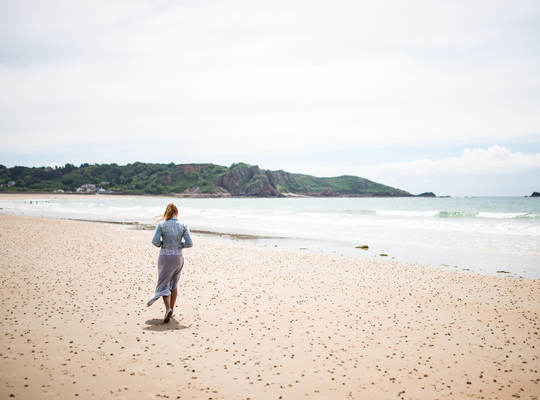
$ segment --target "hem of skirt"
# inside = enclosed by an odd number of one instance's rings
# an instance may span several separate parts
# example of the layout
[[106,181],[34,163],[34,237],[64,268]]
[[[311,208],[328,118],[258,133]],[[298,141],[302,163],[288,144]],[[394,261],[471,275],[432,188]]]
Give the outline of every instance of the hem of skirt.
[[147,306],[149,306],[151,305],[161,297],[165,296],[169,296],[171,293],[170,289],[165,291],[162,291],[158,293],[155,293],[147,302]]

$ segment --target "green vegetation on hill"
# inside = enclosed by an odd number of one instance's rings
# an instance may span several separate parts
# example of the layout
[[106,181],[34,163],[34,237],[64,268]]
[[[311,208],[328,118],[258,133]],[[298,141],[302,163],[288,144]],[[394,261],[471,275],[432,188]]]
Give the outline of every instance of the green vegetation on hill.
[[[379,193],[398,194],[399,190],[397,189],[354,176],[343,176],[328,178],[319,178],[307,175],[294,174],[295,177],[311,190],[316,192],[318,191],[322,192],[330,188],[334,193],[338,193],[350,195],[355,194],[374,194]],[[404,191],[400,194],[406,194]]]
[[40,192],[62,191],[67,192],[91,192],[137,194],[180,194],[194,196],[259,196],[272,197],[284,194],[318,195],[331,196],[350,195],[371,196],[375,195],[394,196],[411,196],[406,192],[354,176],[344,176],[329,178],[321,178],[300,174],[293,174],[282,171],[269,171],[243,163],[237,163],[227,167],[211,164],[160,164],[135,162],[124,166],[113,164],[83,164],[78,167],[70,164],[60,167],[27,167],[17,166],[9,169],[0,164],[0,192],[19,192],[23,191]]
[[59,191],[74,192],[83,185],[92,184],[107,191],[111,191],[134,194],[157,194],[180,193],[191,187],[200,187],[201,192],[208,192],[215,188],[212,182],[225,173],[228,168],[212,164],[191,164],[177,165],[173,163],[167,164],[136,163],[120,166],[116,164],[82,164],[79,168],[67,163],[64,167],[51,168],[41,167],[37,168],[19,167],[7,168],[0,165],[0,191]]

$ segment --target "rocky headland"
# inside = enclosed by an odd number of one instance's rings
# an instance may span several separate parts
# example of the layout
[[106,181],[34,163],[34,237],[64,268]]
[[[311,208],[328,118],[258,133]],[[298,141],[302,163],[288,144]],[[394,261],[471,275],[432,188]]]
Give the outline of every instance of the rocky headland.
[[[228,167],[211,164],[154,164],[137,162],[123,166],[115,164],[83,164],[78,167],[67,163],[64,167],[43,167],[39,168],[21,167],[6,168],[0,164],[0,192],[32,192],[122,194],[139,195],[143,194],[185,197],[412,197],[409,192],[356,176],[345,175],[336,177],[318,177],[279,170],[274,171],[261,169],[259,166],[242,163],[236,163]],[[426,192],[417,196],[426,197],[436,197],[432,192]]]

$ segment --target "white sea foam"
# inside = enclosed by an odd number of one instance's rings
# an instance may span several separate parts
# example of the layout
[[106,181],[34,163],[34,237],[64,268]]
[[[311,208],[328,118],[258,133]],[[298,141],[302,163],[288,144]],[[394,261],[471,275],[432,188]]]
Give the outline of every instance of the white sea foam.
[[376,214],[384,216],[405,217],[411,218],[416,217],[431,217],[438,216],[440,212],[436,211],[429,210],[425,211],[420,210],[416,211],[396,210],[376,210]]

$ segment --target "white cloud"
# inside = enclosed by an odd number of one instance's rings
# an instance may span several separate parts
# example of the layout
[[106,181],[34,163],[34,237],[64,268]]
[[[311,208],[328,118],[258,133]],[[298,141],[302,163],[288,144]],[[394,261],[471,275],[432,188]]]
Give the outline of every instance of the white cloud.
[[505,175],[534,170],[540,170],[540,153],[532,154],[526,154],[518,152],[512,152],[504,146],[494,145],[488,148],[470,148],[464,149],[460,157],[451,157],[438,160],[424,159],[407,162],[388,163],[355,168],[364,171],[365,175],[378,175],[398,174],[402,176],[417,177],[435,177],[447,175],[462,175],[481,174],[490,175],[501,174]]
[[[463,196],[523,196],[540,190],[540,153],[524,153],[511,150],[504,146],[494,145],[489,147],[464,149],[460,156],[435,159],[427,158],[404,162],[373,163],[368,165],[330,164],[323,162],[303,170],[303,172],[319,176],[336,176],[346,174],[359,176],[416,194],[430,191],[440,195]],[[438,152],[442,149],[432,149],[431,152]],[[297,167],[295,172],[300,172]]]

